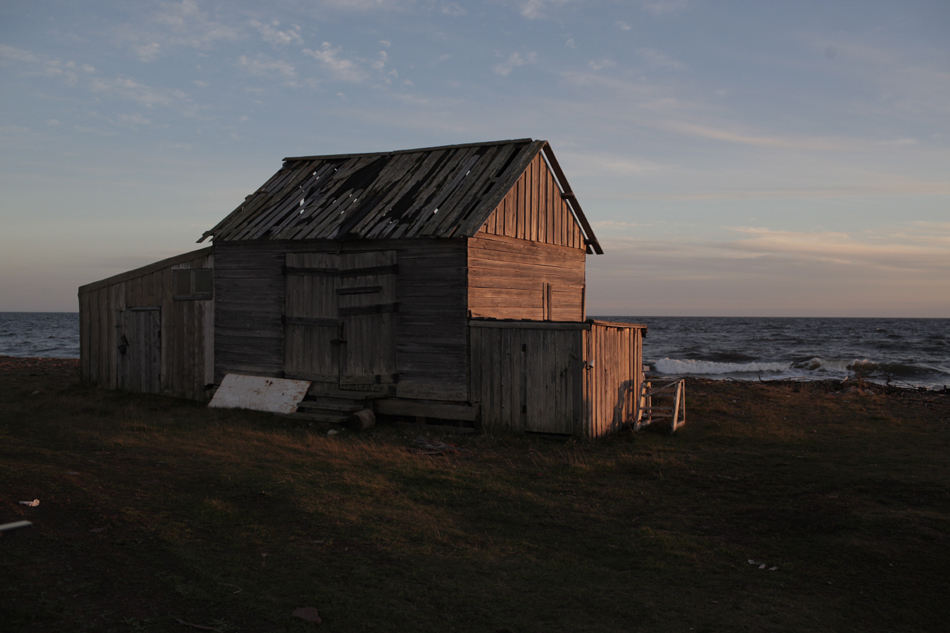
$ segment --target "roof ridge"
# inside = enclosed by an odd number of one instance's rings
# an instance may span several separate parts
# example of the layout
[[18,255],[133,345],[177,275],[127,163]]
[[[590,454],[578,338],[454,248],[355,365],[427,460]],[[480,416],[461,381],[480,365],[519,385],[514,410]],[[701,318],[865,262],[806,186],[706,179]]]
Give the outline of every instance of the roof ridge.
[[285,157],[283,162],[321,159],[325,160],[343,158],[349,158],[373,156],[382,156],[420,152],[424,152],[485,146],[515,144],[528,144],[535,140],[531,138],[521,138],[519,139],[513,139],[493,141],[427,147],[377,152],[352,153],[342,154],[320,155]]

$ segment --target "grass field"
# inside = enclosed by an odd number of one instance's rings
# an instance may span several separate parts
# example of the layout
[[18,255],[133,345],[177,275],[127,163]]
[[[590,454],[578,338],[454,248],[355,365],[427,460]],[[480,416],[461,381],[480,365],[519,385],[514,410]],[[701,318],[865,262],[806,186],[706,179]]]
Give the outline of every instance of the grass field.
[[[676,434],[626,432],[601,441],[505,436],[430,436],[459,445],[455,456],[426,456],[407,450],[420,429],[385,425],[358,436],[247,411],[210,410],[186,401],[100,390],[79,384],[76,361],[0,358],[0,523],[27,518],[34,527],[0,535],[0,629],[14,631],[483,631],[490,632],[613,631],[948,631],[950,611],[950,394],[906,391],[865,395],[830,384],[688,382],[688,425]],[[304,606],[317,607],[324,622],[319,627],[290,615]],[[17,502],[36,498],[42,503],[33,509]]]

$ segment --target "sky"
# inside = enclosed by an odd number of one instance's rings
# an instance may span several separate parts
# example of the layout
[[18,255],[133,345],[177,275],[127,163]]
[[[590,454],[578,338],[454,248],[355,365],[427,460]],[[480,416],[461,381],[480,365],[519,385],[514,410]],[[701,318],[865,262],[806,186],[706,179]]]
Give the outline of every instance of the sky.
[[588,257],[587,313],[597,315],[950,317],[950,3],[945,0],[746,2],[699,0],[499,0],[473,3],[432,0],[313,0],[138,2],[0,2],[0,311],[77,311],[77,286],[200,247],[194,242],[279,169],[285,156],[370,152],[527,137],[549,140],[606,254]]

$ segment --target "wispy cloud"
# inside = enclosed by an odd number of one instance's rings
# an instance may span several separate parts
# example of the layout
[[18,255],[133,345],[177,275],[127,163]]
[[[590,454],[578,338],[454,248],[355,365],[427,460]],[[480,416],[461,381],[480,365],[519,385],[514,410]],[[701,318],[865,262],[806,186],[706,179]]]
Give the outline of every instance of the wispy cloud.
[[767,254],[843,264],[894,268],[914,271],[931,270],[943,270],[950,274],[950,228],[930,225],[925,232],[918,226],[913,226],[853,234],[838,232],[795,232],[756,227],[743,227],[732,229],[742,237],[734,240],[717,244],[717,248],[762,255]]
[[640,226],[640,224],[636,222],[629,222],[605,220],[606,221],[599,221],[591,223],[593,227],[602,228],[621,228],[625,229]]
[[286,29],[282,30],[278,28],[280,25],[279,21],[274,20],[269,23],[263,23],[257,20],[250,20],[249,25],[260,33],[263,39],[275,47],[279,48],[294,44],[302,44],[301,27],[295,24]]
[[[177,107],[183,111],[193,111],[194,105],[181,90],[151,86],[128,76],[103,77],[92,65],[60,60],[7,46],[0,45],[0,58],[11,60],[25,64],[22,72],[26,75],[43,76],[58,79],[71,87],[77,87],[87,90],[96,95],[114,99],[126,99],[148,108],[156,106]],[[121,125],[128,126],[128,121],[119,116],[112,122]]]
[[28,51],[4,44],[0,44],[0,63],[7,64],[13,61],[31,63],[36,63],[40,61],[39,57],[33,53]]
[[238,59],[238,66],[250,74],[259,77],[276,80],[281,80],[287,82],[292,82],[296,75],[295,69],[293,65],[285,60],[277,59],[272,59],[261,53],[252,58],[242,55]]
[[668,14],[673,14],[681,12],[687,8],[687,0],[643,0],[640,5],[642,10],[652,15],[657,16]]
[[537,19],[546,17],[551,8],[562,6],[573,0],[519,0],[517,4],[520,14],[527,19]]
[[535,52],[529,52],[523,55],[519,52],[513,52],[504,62],[497,64],[493,67],[494,72],[502,76],[507,76],[516,68],[526,65],[536,63],[537,55]]
[[650,297],[650,314],[817,316],[947,316],[950,312],[950,227],[945,223],[925,226],[919,223],[868,232],[799,232],[750,227],[731,230],[733,237],[716,241],[683,231],[674,239],[652,239],[627,232],[622,223],[602,227],[611,234],[600,236],[606,255],[588,261],[588,312],[594,314],[630,314],[630,295]]
[[316,4],[319,8],[326,9],[330,9],[343,12],[355,12],[403,10],[408,8],[413,4],[412,0],[319,0]]
[[114,30],[115,37],[120,44],[133,50],[141,61],[148,62],[154,61],[168,50],[181,47],[205,50],[209,49],[219,42],[237,40],[241,34],[240,25],[227,23],[229,18],[219,19],[212,17],[210,13],[201,10],[196,0],[184,0],[176,3],[163,3],[158,11],[152,13],[143,24],[122,24]]
[[304,49],[303,53],[319,61],[324,69],[328,71],[333,79],[348,82],[359,83],[367,79],[367,75],[356,58],[348,58],[343,55],[342,47],[334,47],[330,42],[323,42],[320,48],[316,50]]
[[667,166],[647,160],[634,158],[628,154],[609,153],[605,152],[597,153],[569,151],[559,152],[562,163],[571,167],[570,173],[580,177],[609,175],[614,176],[634,176],[667,168]]
[[32,133],[31,129],[27,127],[15,125],[5,125],[0,127],[0,135],[20,135]]
[[173,34],[171,41],[176,44],[199,48],[205,48],[217,41],[224,40],[235,40],[239,34],[238,29],[213,18],[206,12],[201,11],[196,0],[183,0],[179,3],[173,3],[165,4],[162,11],[154,15],[153,20],[157,23],[168,27]]
[[136,130],[141,126],[147,125],[151,123],[151,120],[137,113],[135,114],[121,114],[116,117],[115,123],[120,126],[127,127]]
[[149,108],[157,105],[169,107],[182,104],[188,98],[182,91],[175,89],[169,89],[154,87],[128,77],[104,78],[96,78],[91,81],[90,86],[91,90],[111,98],[127,99]]
[[852,82],[861,86],[862,90],[876,92],[876,98],[864,102],[859,106],[850,107],[866,110],[860,113],[878,117],[884,115],[923,119],[942,123],[950,113],[950,65],[943,50],[930,50],[914,47],[895,48],[848,35],[821,36],[811,33],[800,35],[803,46],[814,53],[816,71],[836,77],[839,81]]
[[841,138],[825,137],[789,137],[762,135],[724,127],[715,127],[711,125],[694,123],[683,121],[669,121],[659,125],[667,130],[708,139],[766,148],[828,152],[829,151],[852,151],[857,149],[854,140]]
[[616,62],[607,58],[599,60],[593,60],[588,63],[588,65],[591,69],[595,71],[599,71],[605,68],[614,67],[616,66]]
[[443,4],[439,11],[443,14],[455,17],[465,16],[468,13],[459,4],[454,2]]
[[36,54],[29,51],[6,45],[0,44],[0,66],[19,65],[21,74],[25,76],[42,76],[60,79],[69,86],[75,86],[82,75],[94,74],[96,69],[91,65],[77,63],[71,60],[65,61],[59,58]]
[[637,51],[639,55],[653,66],[682,70],[686,68],[686,65],[654,49],[644,47]]

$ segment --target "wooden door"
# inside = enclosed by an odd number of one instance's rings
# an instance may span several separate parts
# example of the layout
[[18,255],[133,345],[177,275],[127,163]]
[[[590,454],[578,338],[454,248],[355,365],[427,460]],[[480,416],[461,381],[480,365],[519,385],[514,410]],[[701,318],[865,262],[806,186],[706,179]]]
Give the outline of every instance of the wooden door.
[[577,364],[581,355],[579,330],[540,329],[522,330],[522,388],[524,431],[529,432],[560,434],[572,434],[580,412],[579,403],[576,398],[579,386],[575,384],[581,377],[577,369]]
[[127,309],[121,312],[119,320],[118,345],[117,388],[136,392],[157,394],[161,392],[161,308],[157,307],[142,307]]
[[284,372],[286,376],[335,385],[339,381],[341,335],[338,314],[338,296],[336,292],[339,278],[338,255],[326,253],[289,253],[285,255]]
[[395,320],[398,307],[396,300],[396,252],[390,250],[339,255],[340,276],[337,291],[343,343],[341,347],[340,388],[360,388],[375,384],[395,383]]
[[285,257],[284,372],[287,377],[299,378],[342,388],[360,389],[370,385],[395,382],[396,251],[374,251],[364,253],[335,254],[329,253],[288,253]]

